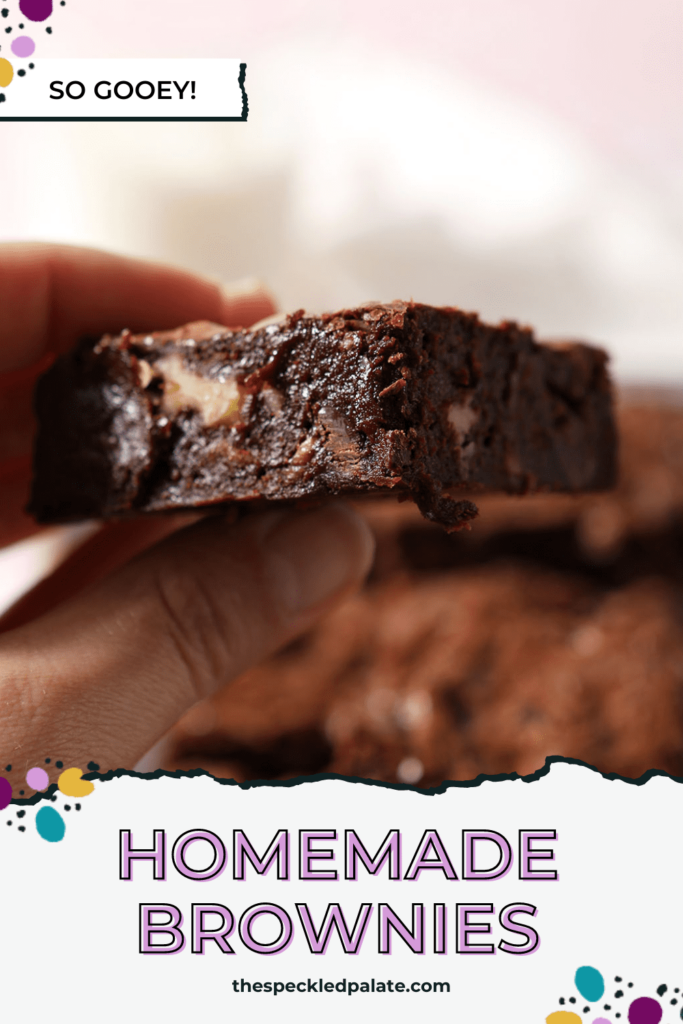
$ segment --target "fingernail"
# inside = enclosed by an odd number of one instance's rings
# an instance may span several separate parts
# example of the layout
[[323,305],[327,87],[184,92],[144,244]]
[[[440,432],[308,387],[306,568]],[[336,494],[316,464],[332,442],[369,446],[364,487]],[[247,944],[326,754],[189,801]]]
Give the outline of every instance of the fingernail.
[[288,318],[289,314],[285,312],[281,312],[279,313],[274,313],[261,319],[250,326],[251,330],[257,330],[266,326],[283,324]]
[[218,282],[222,293],[225,297],[231,300],[263,293],[268,295],[268,290],[262,281],[254,276],[249,276],[227,283],[220,281]]
[[315,607],[352,584],[360,581],[370,568],[374,552],[374,538],[365,521],[346,505],[338,503],[308,512],[291,512],[275,519],[262,540],[268,580],[285,616],[295,616]]
[[277,307],[276,301],[264,284],[255,277],[248,277],[234,282],[218,284],[224,305],[223,315],[225,324],[233,327],[239,325],[243,327],[249,326],[262,319],[273,314]]

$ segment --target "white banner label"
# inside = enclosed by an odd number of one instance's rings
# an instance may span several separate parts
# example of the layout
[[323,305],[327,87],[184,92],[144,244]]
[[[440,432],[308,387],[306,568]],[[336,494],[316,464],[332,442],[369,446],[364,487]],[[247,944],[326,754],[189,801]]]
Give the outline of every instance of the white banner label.
[[0,120],[246,120],[249,112],[245,84],[246,65],[235,59],[220,58],[174,59],[99,59],[95,58],[57,59],[35,59],[29,70],[22,69],[22,78],[15,77],[0,110]]

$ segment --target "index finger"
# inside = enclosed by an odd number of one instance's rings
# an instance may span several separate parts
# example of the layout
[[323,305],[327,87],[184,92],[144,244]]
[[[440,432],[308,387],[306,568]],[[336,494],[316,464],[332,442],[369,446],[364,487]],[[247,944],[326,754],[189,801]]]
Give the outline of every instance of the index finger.
[[246,326],[274,312],[273,299],[263,290],[231,294],[215,282],[176,268],[84,248],[37,243],[0,244],[0,374],[34,366],[48,352],[66,351],[80,336],[118,333],[126,327],[135,332],[172,328],[193,320],[209,320],[227,326]]

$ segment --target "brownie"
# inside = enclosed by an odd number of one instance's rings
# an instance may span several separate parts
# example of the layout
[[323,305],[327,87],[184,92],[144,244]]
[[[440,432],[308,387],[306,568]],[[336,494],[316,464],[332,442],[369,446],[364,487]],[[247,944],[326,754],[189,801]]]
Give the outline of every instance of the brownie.
[[448,568],[464,568],[507,558],[585,574],[602,585],[619,585],[645,575],[657,574],[683,585],[683,398],[648,396],[632,388],[617,401],[615,413],[620,443],[616,486],[610,492],[578,495],[538,494],[521,498],[490,494],[476,496],[479,512],[476,530],[447,535],[423,520],[409,504],[395,509],[377,501],[362,508],[377,537],[377,554],[373,573],[376,580],[402,568],[421,573]]
[[453,531],[477,515],[474,501],[461,495],[462,488],[509,491],[591,491],[609,487],[614,480],[615,439],[605,353],[581,343],[538,345],[530,331],[508,322],[494,328],[459,310],[397,301],[313,317],[296,312],[279,323],[234,330],[204,322],[150,335],[121,334],[83,342],[73,352],[58,359],[37,385],[36,406],[39,424],[30,512],[43,523],[220,505],[227,502],[310,501],[333,495],[394,494],[414,499],[424,516]]
[[[217,775],[239,779],[280,778],[326,771],[425,786],[487,774],[535,771],[550,754],[577,758],[603,770],[635,778],[652,767],[683,775],[683,406],[633,398],[616,404],[621,444],[617,487],[606,495],[513,497],[482,496],[477,530],[448,535],[423,520],[407,504],[360,503],[378,540],[377,563],[367,587],[304,636],[187,714],[171,735],[168,767],[203,767]],[[591,533],[586,523],[603,521],[611,528]]]
[[683,776],[683,617],[680,592],[663,580],[641,580],[606,592],[584,579],[539,568],[497,564],[466,570],[383,582],[352,598],[304,638],[234,682],[212,700],[194,709],[176,728],[167,768],[203,767],[214,774],[243,780],[325,772],[430,786],[448,779],[471,779],[480,774],[530,773],[542,767],[549,754],[577,758],[605,771],[635,777],[654,767]]

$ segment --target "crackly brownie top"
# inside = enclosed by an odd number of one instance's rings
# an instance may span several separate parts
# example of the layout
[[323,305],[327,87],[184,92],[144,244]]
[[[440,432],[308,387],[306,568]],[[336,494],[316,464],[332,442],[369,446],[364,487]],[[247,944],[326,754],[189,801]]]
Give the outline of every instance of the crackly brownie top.
[[[408,316],[422,308],[418,304],[396,301],[385,305],[373,303],[352,310],[308,316],[302,310],[270,318],[249,328],[229,328],[207,321],[193,322],[171,330],[136,335],[126,329],[118,336],[105,335],[92,350],[97,355],[109,350],[125,351],[133,357],[141,386],[146,389],[155,379],[164,380],[162,410],[171,417],[183,409],[192,408],[202,413],[205,426],[238,422],[242,397],[268,388],[295,340],[299,343],[295,370],[298,378],[348,391],[359,411],[366,395],[378,389],[363,389],[378,367],[368,363],[366,356],[374,344],[403,327]],[[402,382],[396,369],[388,386],[396,389]],[[389,367],[405,358],[405,352],[388,357]],[[340,359],[349,376],[340,374]],[[357,380],[351,385],[350,374]]]

